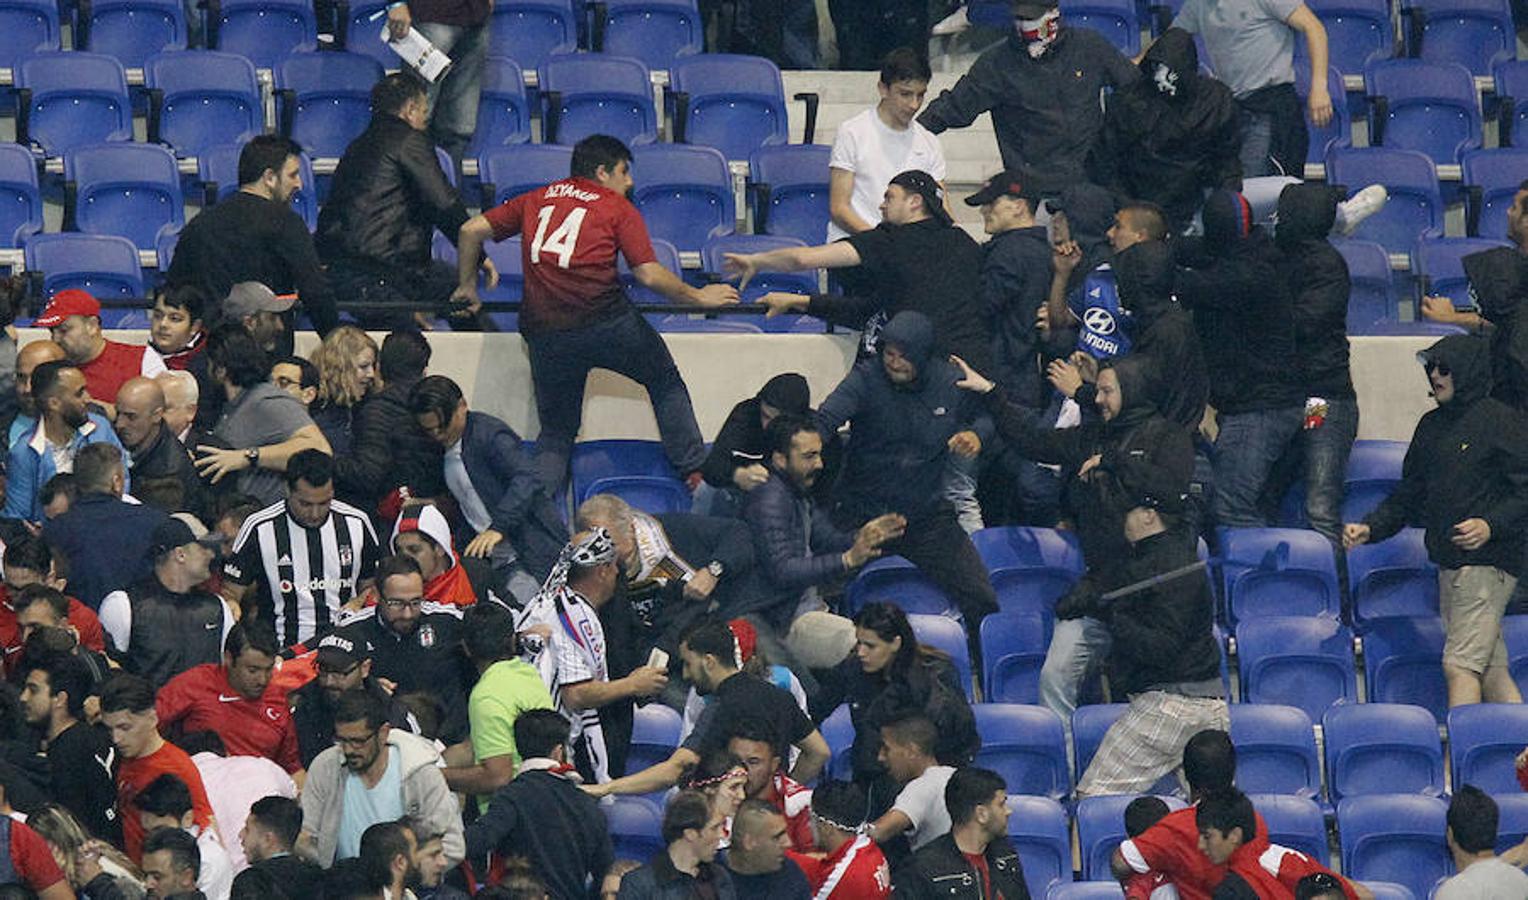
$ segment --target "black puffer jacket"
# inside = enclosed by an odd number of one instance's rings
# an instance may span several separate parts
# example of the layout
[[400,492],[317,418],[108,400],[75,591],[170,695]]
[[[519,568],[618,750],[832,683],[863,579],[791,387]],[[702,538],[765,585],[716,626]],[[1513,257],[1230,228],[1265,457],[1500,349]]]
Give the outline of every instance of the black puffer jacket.
[[1274,237],[1282,255],[1282,269],[1294,302],[1297,354],[1303,389],[1306,395],[1331,399],[1351,399],[1355,397],[1350,371],[1346,320],[1351,284],[1346,262],[1327,239],[1335,221],[1337,196],[1326,184],[1303,183],[1290,185],[1283,190],[1278,201],[1278,228]]
[[441,496],[446,489],[443,477],[443,448],[419,427],[408,406],[409,394],[418,378],[388,384],[380,391],[366,398],[353,413],[350,452],[335,459],[336,486],[340,497],[369,513],[375,511],[381,498],[396,487],[407,486],[415,497]]
[[[1528,417],[1488,395],[1491,381],[1488,341],[1475,335],[1451,335],[1432,345],[1420,358],[1446,365],[1453,378],[1453,398],[1425,414],[1419,421],[1404,459],[1401,483],[1389,497],[1363,520],[1371,527],[1370,542],[1385,540],[1406,525],[1423,526],[1430,559],[1441,568],[1451,569],[1469,565],[1498,567],[1515,575],[1521,569],[1524,526],[1528,513]],[[1463,550],[1452,543],[1454,525],[1475,516],[1490,523],[1491,539],[1474,551]]]
[[430,261],[433,230],[438,227],[454,245],[468,214],[455,190],[447,180],[429,137],[395,115],[375,114],[364,133],[348,146],[335,171],[328,200],[320,214],[316,238],[318,253],[327,264],[339,259],[360,260],[402,268],[418,268]]
[[1239,113],[1231,91],[1222,83],[1198,72],[1198,53],[1190,33],[1173,27],[1153,44],[1139,64],[1143,77],[1127,88],[1116,92],[1109,101],[1103,131],[1094,156],[1094,180],[1125,196],[1157,203],[1167,214],[1173,230],[1178,230],[1193,217],[1205,189],[1225,188],[1240,190],[1241,182]]
[[1462,264],[1469,281],[1471,294],[1482,315],[1492,326],[1490,343],[1493,375],[1492,397],[1519,409],[1528,408],[1528,328],[1524,328],[1521,311],[1524,295],[1528,293],[1528,258],[1515,248],[1499,247],[1463,257]]

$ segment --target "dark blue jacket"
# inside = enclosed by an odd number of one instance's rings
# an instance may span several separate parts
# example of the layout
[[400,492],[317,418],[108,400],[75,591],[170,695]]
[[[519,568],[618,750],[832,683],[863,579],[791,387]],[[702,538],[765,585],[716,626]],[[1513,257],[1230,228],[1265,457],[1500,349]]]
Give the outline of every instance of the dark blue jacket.
[[755,557],[766,589],[755,609],[773,624],[787,626],[804,591],[811,586],[824,586],[846,571],[841,555],[853,544],[853,535],[835,529],[826,513],[818,510],[812,499],[799,493],[786,476],[772,469],[769,479],[744,495],[743,517],[752,534]]
[[168,518],[163,511],[147,505],[130,503],[106,494],[82,494],[69,511],[45,524],[42,537],[51,548],[68,559],[68,584],[70,594],[95,610],[107,594],[125,587],[151,574],[152,566],[148,553],[154,529]]
[[547,575],[568,539],[568,529],[521,449],[521,439],[505,422],[488,414],[469,411],[462,439],[462,457],[471,483],[489,512],[493,525],[518,551],[520,562],[533,577],[540,579]]

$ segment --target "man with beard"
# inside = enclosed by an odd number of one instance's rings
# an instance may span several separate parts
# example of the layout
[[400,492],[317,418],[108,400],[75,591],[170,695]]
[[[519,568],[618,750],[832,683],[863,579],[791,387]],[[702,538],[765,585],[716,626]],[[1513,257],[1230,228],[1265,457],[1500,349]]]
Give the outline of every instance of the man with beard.
[[18,412],[9,427],[6,445],[8,450],[20,437],[35,427],[37,420],[37,409],[31,385],[33,371],[42,363],[67,359],[63,348],[51,340],[44,339],[30,342],[21,348],[16,358],[16,393]]
[[93,685],[90,671],[82,660],[62,654],[39,660],[25,659],[21,703],[28,724],[39,731],[52,775],[52,798],[71,812],[90,833],[116,845],[121,843],[121,825],[116,813],[115,758],[106,729],[86,723],[84,705]]
[[374,824],[367,828],[361,837],[359,858],[362,866],[379,879],[385,879],[385,896],[402,900],[413,896],[411,888],[419,884],[420,874],[414,863],[418,845],[416,836],[411,828],[402,821],[385,821]]
[[84,376],[73,363],[60,360],[41,364],[32,372],[31,385],[39,421],[12,446],[7,467],[6,500],[2,516],[40,523],[45,518],[37,496],[41,489],[56,474],[72,471],[75,458],[81,449],[89,444],[108,443],[121,451],[121,446],[107,419],[88,410],[90,397]]
[[459,557],[453,548],[453,536],[445,514],[432,503],[412,501],[405,505],[393,529],[391,544],[393,552],[408,556],[418,564],[425,581],[425,601],[464,607],[473,605],[482,600],[496,599],[491,570],[483,560]]
[[100,303],[83,290],[69,289],[57,293],[33,323],[35,327],[50,329],[53,340],[64,349],[68,357],[78,368],[96,402],[109,407],[122,383],[134,376],[153,377],[167,369],[162,357],[150,347],[110,341],[104,335],[100,319]]
[[288,696],[297,735],[299,756],[304,767],[311,766],[315,758],[334,743],[334,712],[339,699],[349,691],[363,691],[377,698],[384,706],[391,727],[418,734],[421,728],[412,713],[371,675],[373,648],[369,641],[351,639],[339,634],[331,634],[318,641],[315,661],[317,673],[314,679]]

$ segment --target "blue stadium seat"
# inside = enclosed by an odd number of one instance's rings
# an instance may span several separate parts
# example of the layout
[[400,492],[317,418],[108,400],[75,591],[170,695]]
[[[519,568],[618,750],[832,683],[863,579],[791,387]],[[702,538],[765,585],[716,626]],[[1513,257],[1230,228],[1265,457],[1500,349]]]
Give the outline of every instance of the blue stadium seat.
[[602,42],[596,49],[608,54],[632,57],[640,60],[651,69],[667,70],[679,59],[703,51],[704,27],[696,0],[604,0],[604,20],[596,25],[596,33],[602,33]]
[[1141,24],[1134,0],[1066,0],[1062,4],[1062,12],[1069,27],[1089,28],[1098,32],[1123,54],[1134,58],[1141,53]]
[[187,39],[187,25],[184,5],[178,0],[90,0],[88,17],[82,17],[77,26],[76,45],[82,49],[116,58],[124,67],[141,68],[148,57],[165,50],[185,50]]
[[553,54],[570,53],[577,49],[577,20],[570,0],[503,0],[493,5],[488,54],[516,60],[528,68],[539,68]]
[[281,132],[296,140],[312,157],[339,158],[351,142],[365,130],[371,118],[370,89],[384,74],[381,64],[373,58],[358,53],[325,51],[296,53],[284,60],[275,71],[275,86],[278,91]]
[[1528,61],[1514,61],[1499,62],[1494,71],[1495,92],[1498,100],[1499,143],[1504,147],[1517,145],[1528,146],[1528,113]]
[[665,144],[640,147],[633,151],[633,171],[636,184],[631,193],[632,202],[643,215],[651,235],[670,241],[682,251],[698,252],[710,238],[733,233],[737,221],[730,173],[726,160],[719,151],[711,148]]
[[[1360,882],[1373,892],[1376,900],[1418,900],[1418,896],[1405,886],[1389,882],[1368,880]],[[1425,900],[1426,894],[1421,896]]]
[[[513,237],[500,242],[486,241],[483,248],[485,254],[494,264],[499,274],[498,285],[489,289],[480,277],[480,297],[486,302],[517,302],[522,299],[524,283],[522,245],[520,237]],[[518,330],[518,312],[489,312],[490,318],[502,330]],[[437,231],[435,237],[444,241],[444,236]],[[455,248],[451,247],[453,262],[455,258]]]
[[1073,533],[1051,529],[1010,526],[981,529],[972,535],[972,541],[988,570],[1001,609],[1041,613],[1049,617],[1056,601],[1083,575],[1084,567],[1080,548]]
[[1502,148],[1472,151],[1462,157],[1462,179],[1465,186],[1467,234],[1494,240],[1506,235],[1507,212],[1522,180],[1523,173],[1528,172],[1528,147]]
[[1223,594],[1227,611],[1227,621],[1233,625],[1241,619],[1263,615],[1339,615],[1341,603],[1332,545],[1315,531],[1275,528],[1224,528],[1221,532]]
[[23,244],[26,271],[43,272],[43,292],[46,297],[71,287],[81,289],[99,298],[135,298],[145,296],[137,250],[128,239],[114,236],[71,233],[33,234]]
[[515,145],[491,147],[482,153],[479,160],[479,171],[484,193],[484,208],[490,208],[527,191],[536,189],[569,176],[572,150],[568,146],[536,144]]
[[[197,158],[197,180],[202,183],[205,192],[204,206],[211,205],[225,198],[239,189],[237,164],[243,145],[219,145],[205,149]],[[299,155],[299,176],[302,186],[292,196],[292,204],[310,231],[316,228],[318,209],[311,161],[305,152]]]
[[538,84],[544,101],[543,138],[544,142],[571,145],[592,134],[609,134],[631,145],[651,143],[657,139],[658,123],[648,67],[639,60],[626,57],[572,53],[552,55],[541,67]]
[[1018,853],[1028,889],[1032,897],[1043,897],[1051,886],[1072,882],[1072,864],[1069,823],[1066,811],[1058,802],[1045,797],[1009,796],[1008,803],[1010,814],[1008,821],[1008,836]]
[[180,228],[185,222],[179,175],[173,155],[162,147],[142,144],[119,143],[94,145],[73,150],[65,158],[65,178],[75,186],[74,203],[65,213],[79,231],[95,234],[115,234],[132,240],[140,249],[154,250],[159,233],[168,228]]
[[848,705],[843,703],[818,725],[819,732],[827,743],[831,752],[831,757],[823,775],[824,779],[845,780],[852,778],[853,745],[855,738],[855,731]]
[[[1330,147],[1348,147],[1352,145],[1351,116],[1345,99],[1346,93],[1342,72],[1334,64],[1328,68],[1327,89],[1332,102],[1333,115],[1326,126],[1318,127],[1312,122],[1307,122],[1309,138],[1307,158],[1312,161],[1324,159]],[[1308,63],[1301,62],[1295,65],[1295,86],[1303,108],[1310,92],[1310,71]]]
[[1440,798],[1396,795],[1348,797],[1339,803],[1337,820],[1342,844],[1342,872],[1351,878],[1394,882],[1405,886],[1419,897],[1427,897],[1438,879],[1453,873],[1453,865],[1444,842],[1446,807]]
[[303,0],[208,0],[209,46],[223,52],[243,56],[260,68],[275,69],[289,54],[317,49],[317,28],[313,3]]
[[1328,710],[1322,722],[1329,792],[1333,802],[1349,797],[1376,794],[1399,793],[1438,797],[1444,792],[1444,764],[1436,721],[1426,709],[1408,704],[1367,703],[1337,705]]
[[[723,272],[724,255],[728,253],[755,253],[790,247],[805,247],[804,243],[794,238],[765,235],[744,235],[731,234],[709,238],[701,249],[702,269],[710,274]],[[756,303],[764,294],[775,291],[809,294],[817,293],[819,289],[816,270],[804,272],[760,273],[749,282],[741,297],[743,304]]]
[[207,148],[222,144],[241,144],[264,130],[262,106],[256,72],[249,60],[233,54],[207,51],[171,51],[152,56],[145,64],[145,83],[152,90],[149,117],[149,140],[167,143],[180,156],[195,156]]
[[0,66],[15,67],[24,59],[40,52],[58,50],[60,46],[60,28],[58,4],[52,0],[0,0]]
[[[350,0],[348,15],[339,21],[337,29],[340,33],[336,35],[338,48],[373,58],[386,68],[399,68],[401,64],[400,58],[384,42],[381,36],[384,29],[383,17],[389,0]],[[497,36],[496,29],[490,28],[490,42]],[[495,11],[503,5],[495,3]]]
[[1236,784],[1246,793],[1288,795],[1319,802],[1321,798],[1321,769],[1311,717],[1297,707],[1246,702],[1230,706],[1231,735],[1237,750]]
[[1407,528],[1385,541],[1363,544],[1346,552],[1350,590],[1353,600],[1353,620],[1360,633],[1375,619],[1396,616],[1438,616],[1438,570],[1428,557],[1421,528]]
[[509,144],[525,144],[531,139],[531,114],[520,63],[514,60],[490,56],[485,65],[477,119],[477,128],[466,150],[468,156],[479,157],[489,149]]
[[1038,680],[1050,640],[1050,618],[1034,613],[1002,611],[983,618],[979,631],[985,672],[983,681],[984,697],[992,702],[1039,704]]
[[1267,826],[1270,842],[1300,852],[1326,866],[1330,866],[1330,854],[1323,811],[1316,802],[1310,798],[1285,794],[1258,793],[1238,784],[1249,793],[1257,812],[1261,814]]
[[943,652],[949,656],[956,671],[956,677],[963,688],[968,701],[974,702],[972,671],[969,648],[964,627],[961,622],[948,616],[925,614],[909,614],[908,618],[918,642]]
[[781,73],[772,61],[761,57],[708,53],[677,59],[670,70],[670,98],[673,105],[675,141],[717,148],[729,160],[747,160],[761,147],[787,144],[789,139],[789,127]]
[[1392,492],[1400,480],[1403,462],[1408,443],[1404,441],[1372,440],[1355,440],[1349,459],[1344,481],[1343,521],[1359,521]]
[[847,589],[847,605],[851,616],[870,601],[882,601],[895,603],[908,613],[939,614],[953,613],[955,607],[949,597],[911,562],[900,556],[891,556],[878,559],[863,568]]
[[718,333],[725,334],[764,334],[763,329],[753,321],[748,321],[746,317],[730,316],[708,316],[700,314],[662,314],[648,316],[658,332]]
[[[1128,707],[1126,703],[1081,705],[1074,712],[1072,720],[1072,735],[1077,782],[1081,781],[1100,746],[1110,726],[1122,716]],[[1175,795],[1181,792],[1182,788],[1175,773],[1168,773],[1153,786],[1152,793],[1164,795]]]
[[644,798],[618,795],[610,805],[601,805],[607,820],[615,857],[621,859],[648,860],[667,849],[661,833],[662,812],[656,804]]
[[1409,617],[1376,620],[1370,623],[1363,638],[1365,672],[1369,702],[1412,703],[1428,708],[1440,723],[1444,720],[1447,708],[1447,697],[1442,668],[1444,633],[1441,618]]
[[[1370,61],[1392,57],[1396,49],[1390,7],[1386,0],[1313,0],[1308,5],[1326,29],[1330,65],[1343,72],[1359,73]],[[1297,72],[1304,65],[1308,72],[1308,52],[1304,41],[1297,39],[1296,53],[1300,60],[1295,66]],[[1333,92],[1334,111],[1343,95]]]
[[629,749],[627,759],[627,771],[637,772],[668,759],[679,744],[682,722],[680,714],[672,708],[660,702],[650,702],[635,708]]
[[0,246],[7,248],[19,248],[27,237],[42,231],[44,226],[43,213],[43,202],[40,191],[36,161],[30,151],[18,144],[0,143]]
[[1272,616],[1247,619],[1237,625],[1236,634],[1242,698],[1245,703],[1280,703],[1300,708],[1314,722],[1333,704],[1358,702],[1352,634],[1334,616]]
[[763,147],[750,160],[751,196],[756,230],[762,233],[795,237],[812,246],[825,241],[829,219],[829,160],[832,148],[822,145],[811,144]]
[[166,231],[161,234],[156,244],[156,266],[159,272],[167,272],[173,260],[174,252],[177,247],[180,231]]
[[1365,83],[1371,106],[1371,144],[1388,148],[1416,150],[1426,154],[1438,165],[1457,163],[1461,154],[1482,147],[1483,135],[1480,104],[1471,72],[1457,62],[1428,62],[1412,59],[1374,61],[1365,70]]
[[596,440],[576,443],[572,452],[570,467],[575,503],[581,503],[592,493],[591,488],[597,480],[633,475],[678,478],[663,452],[661,444],[656,441],[634,440]]
[[[1136,797],[1129,795],[1085,797],[1077,802],[1075,813],[1081,867],[1081,880],[1086,881],[1111,880],[1110,859],[1120,843],[1127,837],[1124,825],[1124,811]],[[1174,797],[1162,797],[1172,810],[1184,808],[1182,801]]]
[[1498,805],[1498,822],[1496,852],[1500,854],[1528,839],[1528,795],[1520,792],[1509,794],[1498,794],[1493,798]]
[[1463,257],[1485,250],[1505,245],[1502,240],[1482,238],[1449,238],[1445,237],[1419,241],[1413,255],[1416,270],[1425,277],[1424,290],[1430,294],[1450,297],[1456,308],[1469,309],[1475,304],[1470,295],[1470,286],[1462,265]]
[[1105,881],[1081,881],[1070,883],[1053,885],[1045,896],[1045,900],[1119,900],[1124,897],[1123,890],[1119,884]]
[[689,511],[692,504],[692,498],[686,485],[678,479],[658,476],[642,475],[622,475],[596,479],[588,487],[590,495],[604,493],[616,495],[636,509],[651,514],[659,514]]
[[[619,256],[617,264],[618,276],[631,301],[638,304],[663,304],[671,302],[659,293],[640,284],[631,273],[624,256]],[[652,244],[656,262],[663,266],[671,272],[678,274],[682,268],[678,249],[670,241],[654,238]]]
[[1351,284],[1351,288],[1347,316],[1347,326],[1350,334],[1368,334],[1371,327],[1378,323],[1392,323],[1399,319],[1398,301],[1385,247],[1371,241],[1341,240],[1332,242],[1347,263]]
[[36,143],[48,157],[59,157],[77,147],[115,141],[132,141],[132,113],[123,66],[116,59],[104,55],[79,51],[61,51],[38,54],[21,62],[13,72],[18,95],[17,141],[23,144]]
[[1521,704],[1482,703],[1452,708],[1447,717],[1453,786],[1472,784],[1490,794],[1520,793],[1522,789],[1516,779],[1515,758],[1528,744],[1528,708]]
[[1041,796],[1060,801],[1070,793],[1071,783],[1061,721],[1046,707],[1014,704],[983,703],[972,706],[981,743],[974,765],[993,770],[1003,777],[1010,794]]
[[1400,4],[1403,17],[1410,19],[1405,29],[1409,54],[1425,61],[1465,63],[1473,75],[1487,76],[1498,62],[1512,59],[1516,49],[1515,30],[1509,0],[1425,0],[1425,4],[1404,1]]
[[1345,185],[1352,193],[1371,184],[1383,184],[1389,193],[1389,199],[1383,209],[1363,221],[1356,229],[1355,238],[1378,242],[1390,253],[1410,253],[1418,239],[1442,237],[1444,208],[1434,164],[1430,158],[1420,152],[1383,147],[1334,148],[1328,153],[1326,174],[1328,183]]
[[1507,647],[1509,662],[1509,671],[1521,690],[1524,686],[1528,686],[1528,615],[1509,615],[1502,618],[1502,635]]

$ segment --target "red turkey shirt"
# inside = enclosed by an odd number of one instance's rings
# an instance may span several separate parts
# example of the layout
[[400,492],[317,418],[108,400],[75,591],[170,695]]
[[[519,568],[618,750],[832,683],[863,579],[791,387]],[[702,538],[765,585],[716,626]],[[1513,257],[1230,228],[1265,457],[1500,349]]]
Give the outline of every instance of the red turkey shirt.
[[862,834],[846,841],[833,853],[821,859],[790,850],[786,853],[802,869],[810,884],[815,898],[822,900],[882,900],[891,896],[891,881],[889,865],[882,851],[874,841]]
[[285,693],[272,682],[260,699],[248,700],[229,685],[226,671],[221,665],[209,663],[196,666],[174,677],[159,690],[155,701],[161,730],[179,725],[183,733],[213,731],[219,734],[229,755],[261,756],[274,761],[289,773],[302,769],[295,729]]
[[[1118,850],[1135,873],[1159,872],[1165,875],[1178,890],[1181,900],[1209,900],[1214,889],[1225,876],[1228,867],[1215,865],[1200,851],[1196,807],[1192,806],[1169,813],[1136,838],[1122,842]],[[1238,848],[1231,861],[1234,867],[1240,857],[1250,857],[1255,866],[1257,858],[1269,847],[1267,827],[1260,813],[1256,815],[1257,833],[1253,841]]]
[[166,741],[157,751],[140,758],[123,760],[118,767],[117,780],[118,801],[117,808],[123,829],[124,847],[131,860],[141,862],[144,831],[135,802],[138,793],[162,774],[172,774],[186,783],[191,792],[194,824],[204,829],[213,822],[213,812],[199,771],[185,751]]

